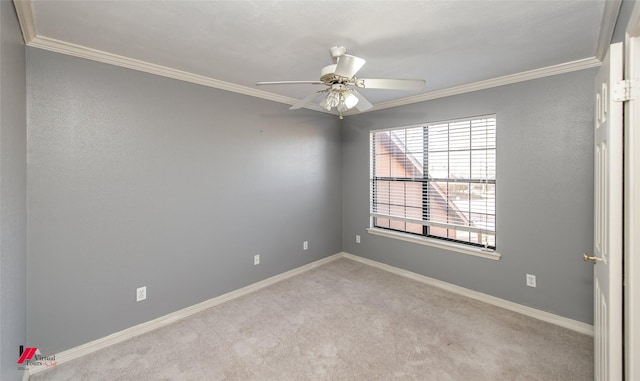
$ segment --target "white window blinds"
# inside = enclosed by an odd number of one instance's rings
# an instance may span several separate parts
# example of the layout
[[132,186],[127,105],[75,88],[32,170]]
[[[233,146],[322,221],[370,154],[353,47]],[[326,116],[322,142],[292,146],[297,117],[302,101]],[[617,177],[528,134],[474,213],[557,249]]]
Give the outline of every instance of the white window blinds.
[[496,185],[496,116],[483,116],[470,119],[441,122],[417,126],[370,131],[370,173],[371,207],[370,212],[373,227],[393,230],[476,245],[495,249],[496,236],[495,221]]

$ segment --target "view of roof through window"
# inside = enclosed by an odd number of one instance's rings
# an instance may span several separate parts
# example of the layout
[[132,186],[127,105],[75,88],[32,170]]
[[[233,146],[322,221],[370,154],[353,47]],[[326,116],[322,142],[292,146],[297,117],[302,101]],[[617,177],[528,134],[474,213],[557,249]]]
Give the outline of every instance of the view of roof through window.
[[371,132],[374,154],[372,158],[372,216],[376,218],[375,226],[419,234],[423,234],[421,226],[427,226],[425,235],[447,238],[495,248],[495,202],[496,146],[495,116],[473,119],[439,123],[413,127]]

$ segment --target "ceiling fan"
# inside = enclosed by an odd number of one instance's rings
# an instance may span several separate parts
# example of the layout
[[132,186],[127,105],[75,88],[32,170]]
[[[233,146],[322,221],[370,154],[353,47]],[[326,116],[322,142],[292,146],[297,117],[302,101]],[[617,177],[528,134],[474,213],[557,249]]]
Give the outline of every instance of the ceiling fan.
[[319,80],[313,81],[284,81],[258,82],[257,85],[302,84],[325,85],[326,88],[311,94],[291,106],[290,110],[299,109],[319,99],[322,95],[326,95],[319,104],[329,112],[333,107],[337,109],[340,119],[344,118],[343,113],[355,107],[360,111],[365,111],[370,109],[374,106],[355,88],[386,89],[416,91],[422,90],[425,85],[425,80],[419,79],[361,79],[356,77],[356,73],[362,68],[366,61],[362,58],[346,54],[346,48],[341,46],[334,46],[330,51],[335,64],[329,65],[321,69],[321,76]]

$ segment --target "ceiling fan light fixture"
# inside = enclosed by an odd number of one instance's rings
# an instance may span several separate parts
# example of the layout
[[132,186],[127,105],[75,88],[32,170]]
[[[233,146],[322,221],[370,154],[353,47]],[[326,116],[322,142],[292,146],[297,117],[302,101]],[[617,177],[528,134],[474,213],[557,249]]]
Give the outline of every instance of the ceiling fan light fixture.
[[351,109],[357,105],[359,101],[358,97],[353,94],[352,91],[349,91],[344,94],[344,104],[346,105],[347,109]]
[[345,112],[354,107],[358,102],[358,98],[349,91],[345,91],[340,94],[340,100],[337,107],[337,110],[341,113]]
[[359,101],[358,97],[353,94],[351,90],[346,90],[341,87],[330,90],[327,95],[319,104],[328,111],[335,107],[339,113],[343,113],[356,106]]
[[348,111],[349,108],[345,105],[344,99],[341,99],[337,107],[338,112],[342,113]]
[[327,97],[319,104],[329,112],[332,108],[337,107],[340,102],[340,92],[335,90],[331,90],[330,92],[329,90]]

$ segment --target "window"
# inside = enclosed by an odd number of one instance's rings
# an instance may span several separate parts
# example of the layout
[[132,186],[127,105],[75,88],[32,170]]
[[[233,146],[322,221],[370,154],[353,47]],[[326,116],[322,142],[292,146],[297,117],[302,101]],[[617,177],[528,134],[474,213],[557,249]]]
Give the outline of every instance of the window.
[[496,250],[496,216],[495,212],[496,194],[496,120],[495,115],[467,119],[432,123],[425,125],[370,131],[370,212],[372,228],[385,229]]

